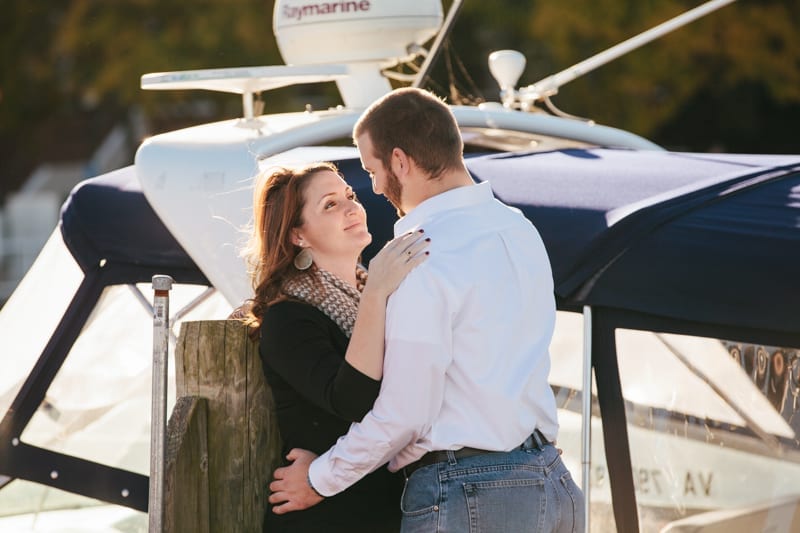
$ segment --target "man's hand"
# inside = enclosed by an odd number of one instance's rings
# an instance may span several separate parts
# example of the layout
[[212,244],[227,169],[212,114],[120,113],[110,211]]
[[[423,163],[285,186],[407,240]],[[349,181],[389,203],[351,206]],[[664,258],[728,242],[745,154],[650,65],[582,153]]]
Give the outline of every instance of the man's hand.
[[295,448],[287,455],[287,459],[293,463],[289,466],[276,469],[274,473],[274,479],[269,486],[271,493],[268,500],[273,506],[273,512],[279,514],[306,509],[315,505],[322,501],[323,497],[316,493],[309,483],[308,479],[309,465],[318,456],[310,451]]

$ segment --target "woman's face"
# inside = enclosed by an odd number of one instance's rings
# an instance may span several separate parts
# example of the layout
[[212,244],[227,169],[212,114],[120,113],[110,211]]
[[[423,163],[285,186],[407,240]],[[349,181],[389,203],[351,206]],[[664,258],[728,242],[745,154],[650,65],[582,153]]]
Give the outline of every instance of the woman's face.
[[303,224],[295,230],[294,239],[295,244],[310,248],[315,261],[357,259],[365,247],[370,243],[372,238],[367,229],[366,220],[366,213],[363,207],[358,201],[352,189],[336,172],[325,170],[312,175],[304,193],[305,204],[301,216]]

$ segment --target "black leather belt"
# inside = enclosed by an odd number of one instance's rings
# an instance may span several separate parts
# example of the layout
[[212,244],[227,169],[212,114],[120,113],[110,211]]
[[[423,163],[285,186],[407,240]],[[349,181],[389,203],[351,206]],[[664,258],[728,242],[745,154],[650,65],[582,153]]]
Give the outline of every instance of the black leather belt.
[[[429,451],[416,461],[407,465],[403,469],[406,478],[410,477],[412,473],[420,468],[441,462],[445,462],[449,460],[447,450]],[[543,447],[551,443],[537,428],[524,442],[512,450],[521,449],[529,449],[535,447]],[[451,451],[456,460],[474,456],[493,453],[506,453],[502,452],[485,450],[467,447]]]

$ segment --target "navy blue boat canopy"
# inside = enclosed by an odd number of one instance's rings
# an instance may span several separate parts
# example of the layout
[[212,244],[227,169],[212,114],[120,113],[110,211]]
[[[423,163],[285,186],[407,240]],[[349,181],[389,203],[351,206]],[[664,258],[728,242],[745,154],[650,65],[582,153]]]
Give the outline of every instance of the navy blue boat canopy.
[[598,149],[594,150],[569,150],[537,154],[502,154],[467,160],[474,178],[490,181],[497,197],[520,208],[539,230],[551,255],[557,295],[570,304],[601,306],[688,321],[795,333],[800,332],[800,279],[797,274],[800,263],[800,156],[693,154]]
[[[468,168],[477,181],[490,181],[497,197],[519,208],[538,228],[550,254],[557,296],[567,305],[594,305],[695,322],[800,333],[800,281],[797,272],[800,261],[800,156],[701,154],[595,149],[485,155],[467,158]],[[141,191],[132,166],[82,183],[74,191],[62,210],[62,233],[69,248],[84,271],[97,267],[100,260],[158,270],[186,269],[200,272],[155,214]],[[366,262],[391,235],[396,215],[389,203],[372,193],[369,179],[356,157],[336,162],[365,205],[374,239],[364,256]]]
[[188,282],[207,283],[205,277],[155,213],[142,192],[134,166],[130,166],[84,181],[75,187],[62,208],[60,226],[64,241],[75,259],[84,272],[96,271],[102,263],[104,268],[123,268],[130,272],[141,272],[141,279],[129,281],[148,281],[154,273],[169,273]]

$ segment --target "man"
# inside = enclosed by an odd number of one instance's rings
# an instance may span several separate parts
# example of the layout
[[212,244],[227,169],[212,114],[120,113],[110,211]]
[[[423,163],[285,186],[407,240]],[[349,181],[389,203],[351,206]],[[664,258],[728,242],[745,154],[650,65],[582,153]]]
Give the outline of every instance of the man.
[[390,471],[404,470],[407,480],[402,502],[402,532],[464,531],[583,531],[583,497],[552,444],[557,434],[556,404],[547,380],[550,365],[548,349],[555,321],[552,273],[546,251],[537,230],[519,212],[495,199],[488,183],[474,184],[463,160],[463,143],[452,112],[440,99],[420,89],[396,89],[373,104],[356,123],[353,136],[376,193],[385,194],[403,217],[395,224],[396,235],[422,228],[431,239],[430,258],[412,272],[390,298],[387,307],[384,373],[380,394],[372,410],[327,452],[316,459],[312,453],[294,449],[289,455],[293,465],[276,470],[270,500],[277,514],[303,509],[341,491],[388,460]]

